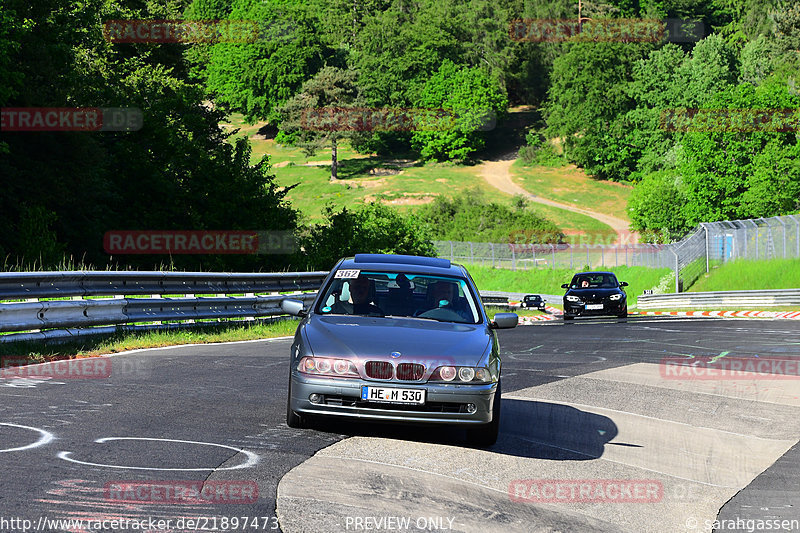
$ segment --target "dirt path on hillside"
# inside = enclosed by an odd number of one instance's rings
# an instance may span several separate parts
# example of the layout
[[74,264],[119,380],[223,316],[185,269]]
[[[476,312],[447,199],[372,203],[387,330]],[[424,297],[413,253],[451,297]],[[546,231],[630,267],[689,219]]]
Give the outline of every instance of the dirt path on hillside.
[[516,153],[512,153],[495,160],[485,161],[477,166],[479,174],[492,186],[511,195],[522,195],[530,201],[563,209],[588,216],[609,225],[617,234],[616,243],[633,243],[638,242],[638,235],[630,233],[628,221],[606,214],[543,198],[530,193],[514,182],[511,176],[510,169],[515,160]]

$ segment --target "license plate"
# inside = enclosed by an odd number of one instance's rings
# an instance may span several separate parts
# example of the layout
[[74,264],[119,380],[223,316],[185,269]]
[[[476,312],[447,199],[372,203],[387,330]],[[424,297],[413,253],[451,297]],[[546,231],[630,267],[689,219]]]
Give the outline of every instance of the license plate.
[[588,310],[594,310],[603,309],[603,304],[586,304],[585,308]]
[[410,389],[390,388],[367,386],[362,386],[361,395],[361,399],[367,401],[390,403],[413,404],[421,405],[425,403],[425,390],[421,389]]

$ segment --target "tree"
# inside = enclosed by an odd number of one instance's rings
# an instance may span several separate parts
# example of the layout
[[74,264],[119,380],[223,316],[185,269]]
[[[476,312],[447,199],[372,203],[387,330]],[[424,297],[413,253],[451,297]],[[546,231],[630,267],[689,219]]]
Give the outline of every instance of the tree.
[[480,69],[460,66],[446,59],[433,77],[426,83],[417,105],[420,110],[444,110],[442,119],[431,117],[430,121],[420,119],[418,129],[412,134],[412,147],[420,153],[423,159],[448,159],[463,160],[484,146],[486,131],[494,128],[494,122],[505,114],[508,103],[506,96]]
[[642,233],[642,240],[671,240],[679,238],[684,235],[692,227],[686,220],[683,208],[687,200],[680,176],[674,172],[662,171],[646,175],[635,187],[628,201],[628,210],[631,221],[631,229]]
[[365,127],[362,120],[367,117],[356,82],[358,76],[356,72],[328,66],[324,68],[302,85],[299,92],[281,107],[279,113],[282,118],[281,127],[283,131],[298,133],[296,143],[304,148],[308,155],[312,155],[318,150],[327,145],[331,145],[331,180],[337,180],[338,157],[337,146],[342,139],[356,137],[363,134]]
[[[219,126],[225,115],[203,106],[203,91],[176,76],[173,61],[182,62],[180,53],[162,49],[173,45],[115,45],[105,41],[98,21],[119,18],[120,5],[103,2],[78,2],[74,0],[44,0],[34,3],[13,0],[8,5],[20,19],[33,22],[10,27],[12,79],[22,80],[2,103],[3,107],[109,107],[138,108],[143,114],[142,128],[132,132],[44,132],[28,133],[0,132],[9,150],[0,154],[0,247],[11,256],[8,262],[25,264],[41,257],[52,262],[54,254],[61,250],[79,260],[98,265],[124,261],[129,266],[154,268],[167,258],[163,256],[128,256],[113,259],[103,252],[103,234],[110,230],[295,230],[298,214],[285,201],[286,190],[277,189],[266,158],[252,166],[250,147],[246,141],[226,142],[229,137]],[[279,268],[287,265],[289,258],[272,256],[183,256],[172,257],[177,268]],[[130,19],[163,18],[165,13],[133,10],[125,11]],[[42,239],[30,240],[32,232],[41,232]]]
[[642,57],[650,44],[602,42],[580,42],[570,45],[569,51],[555,60],[545,111],[548,137],[563,137],[566,156],[598,178],[623,179],[627,177],[610,171],[605,157],[611,126],[619,115],[634,108],[634,101],[626,92],[626,83],[630,80],[634,62]]
[[[685,156],[680,168],[686,188],[687,203],[685,211],[687,220],[691,224],[708,221],[762,217],[784,214],[798,209],[800,194],[800,144],[795,130],[800,119],[796,110],[800,107],[800,96],[789,94],[785,78],[772,77],[757,87],[747,84],[731,87],[715,95],[708,102],[708,108],[722,110],[715,115],[705,118],[705,123],[689,124],[690,131],[683,138]],[[773,126],[759,122],[764,116],[773,122]],[[784,110],[795,110],[791,116],[783,115]]]
[[269,119],[276,109],[294,95],[304,82],[313,76],[323,65],[333,52],[322,44],[315,28],[316,19],[303,5],[283,4],[275,0],[256,2],[248,0],[235,0],[229,20],[254,20],[260,23],[260,38],[252,43],[221,42],[212,46],[207,70],[207,90],[221,109],[228,111],[242,112],[249,121]]

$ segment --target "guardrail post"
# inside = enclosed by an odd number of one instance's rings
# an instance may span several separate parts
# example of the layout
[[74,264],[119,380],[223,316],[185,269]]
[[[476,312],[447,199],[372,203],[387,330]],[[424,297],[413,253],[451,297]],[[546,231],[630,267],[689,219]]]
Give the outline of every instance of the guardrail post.
[[675,257],[675,292],[678,293],[680,292],[679,287],[679,260],[677,252],[675,252],[671,247],[670,250],[674,255]]
[[783,222],[781,217],[775,217],[779,222],[781,225],[783,229],[782,233],[783,235],[783,257],[785,258],[787,257],[786,250],[786,234],[787,228],[785,224]]
[[800,257],[800,220],[796,219],[793,215],[787,215],[795,222],[796,226],[797,235],[796,236],[796,255],[799,259]]

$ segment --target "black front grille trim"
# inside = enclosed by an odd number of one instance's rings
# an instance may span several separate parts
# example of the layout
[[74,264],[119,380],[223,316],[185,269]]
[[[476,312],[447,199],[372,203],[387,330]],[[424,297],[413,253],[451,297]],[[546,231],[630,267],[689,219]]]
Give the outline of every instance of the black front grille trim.
[[429,402],[423,405],[396,404],[390,403],[366,402],[358,398],[326,395],[322,400],[325,405],[367,409],[386,410],[413,412],[459,413],[467,414],[466,404],[457,403]]
[[368,377],[374,379],[378,379],[391,380],[394,375],[394,370],[393,366],[390,362],[380,361],[368,361],[365,365],[365,372]]
[[424,365],[416,363],[401,363],[397,366],[396,373],[397,379],[401,381],[418,381],[422,379],[424,375],[425,369]]

